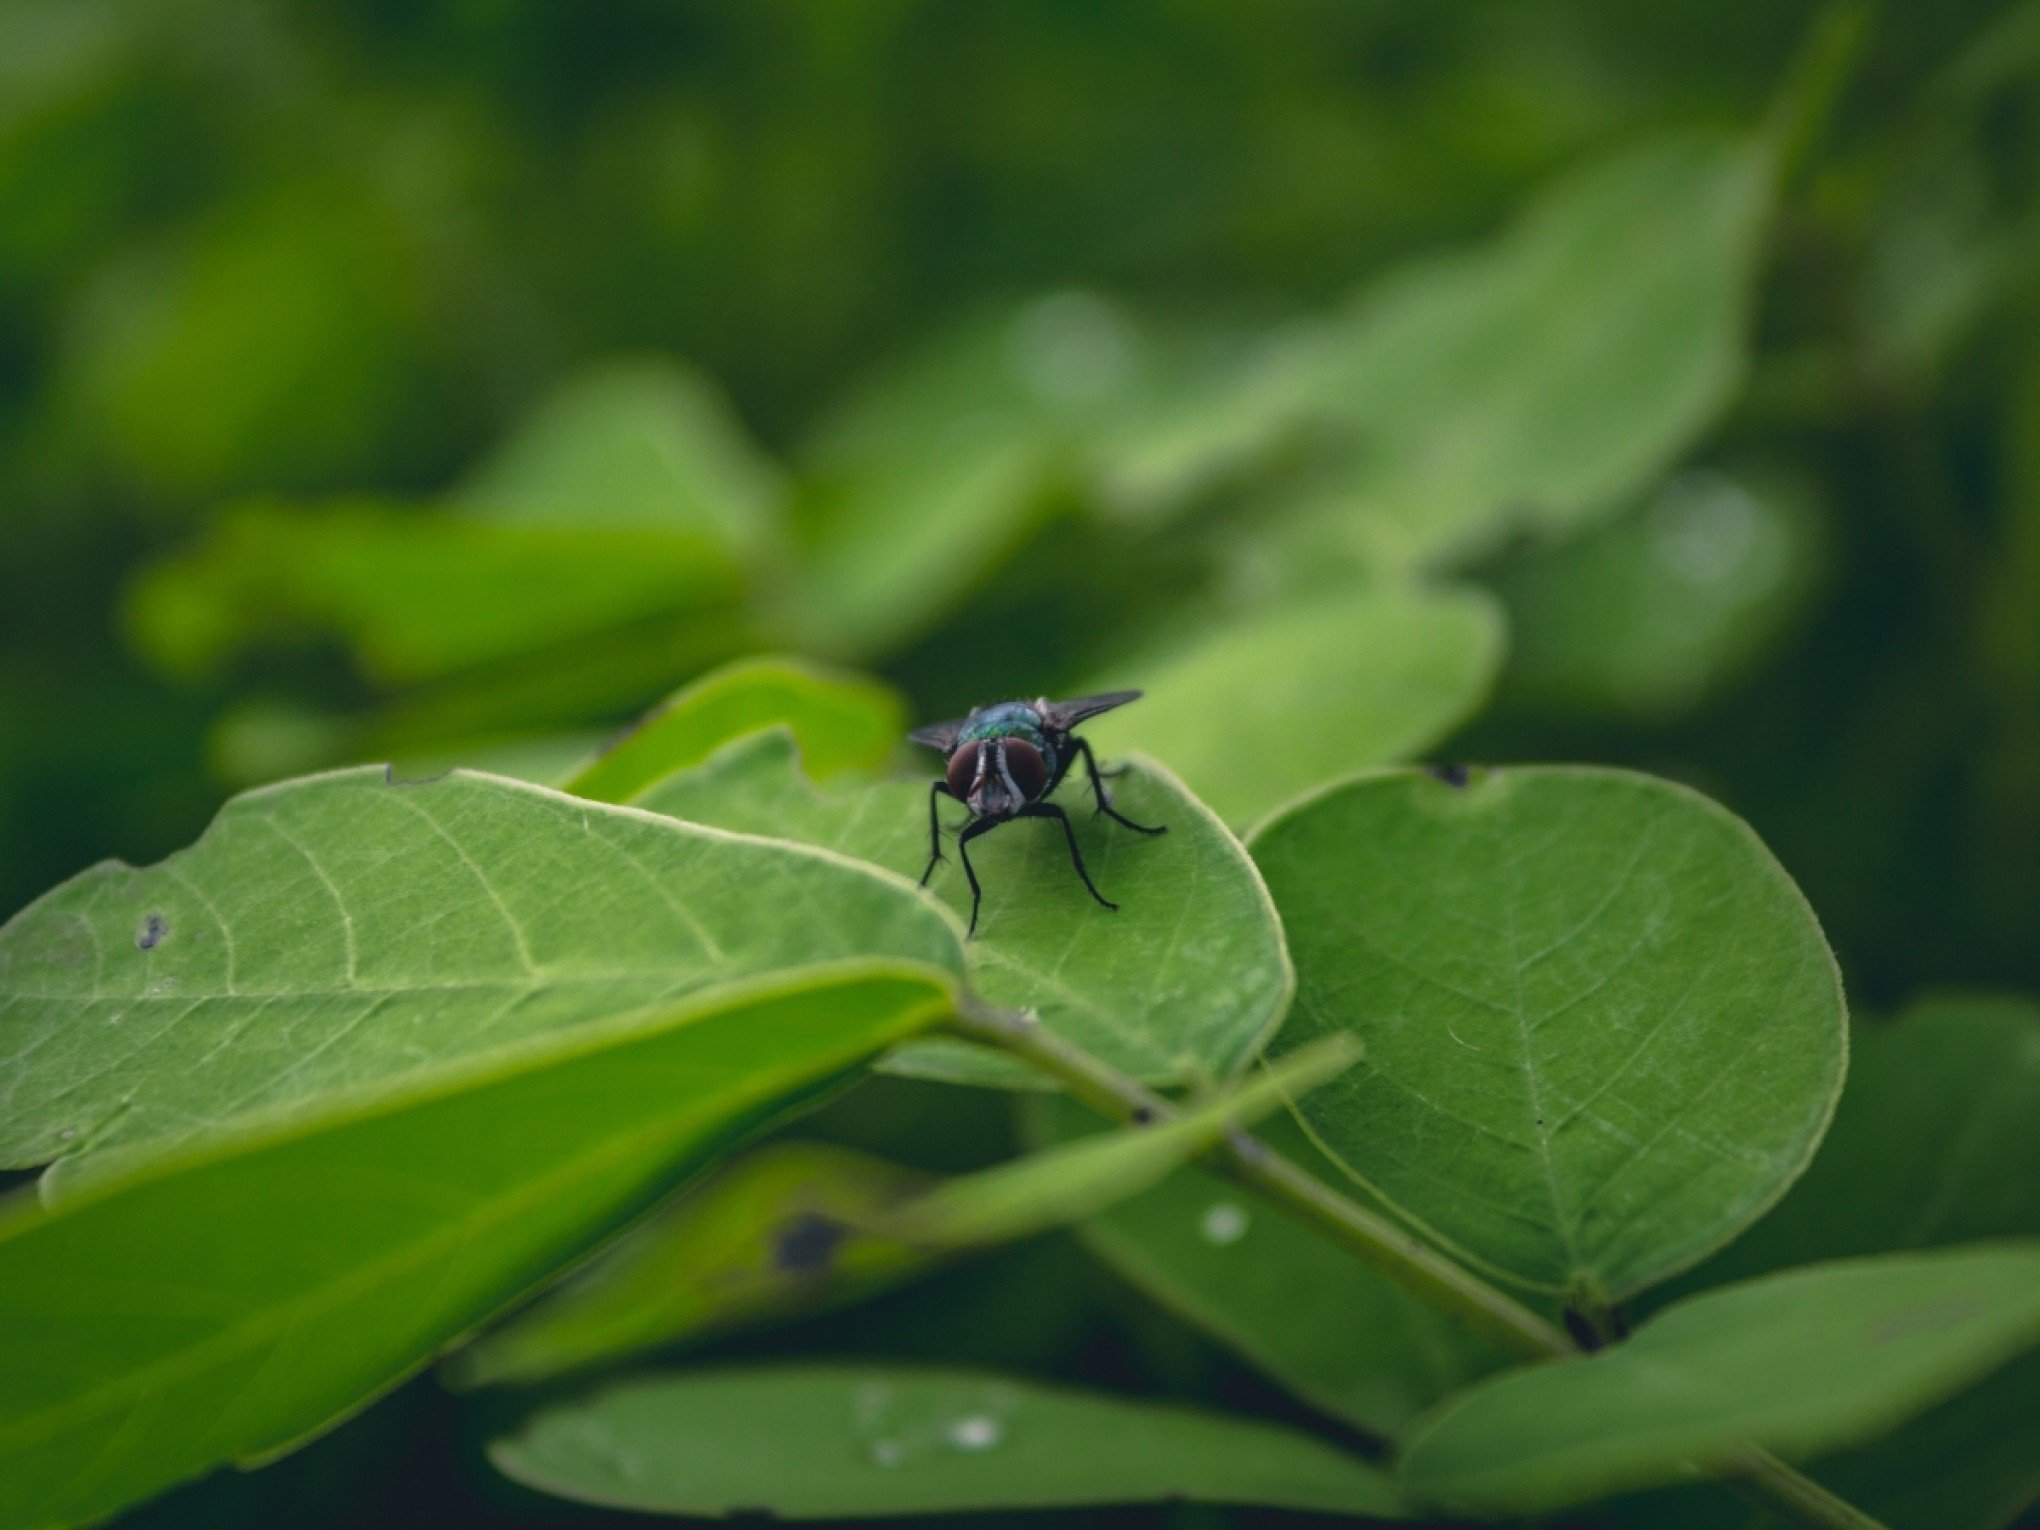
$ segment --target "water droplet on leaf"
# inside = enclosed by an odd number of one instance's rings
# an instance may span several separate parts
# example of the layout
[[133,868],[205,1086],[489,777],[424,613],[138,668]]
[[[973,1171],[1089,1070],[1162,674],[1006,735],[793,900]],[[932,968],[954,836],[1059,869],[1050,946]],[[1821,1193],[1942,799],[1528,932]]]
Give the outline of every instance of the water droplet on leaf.
[[1218,1202],[1207,1208],[1200,1221],[1200,1233],[1207,1242],[1220,1246],[1230,1245],[1240,1240],[1248,1232],[1249,1220],[1246,1211],[1234,1203]]

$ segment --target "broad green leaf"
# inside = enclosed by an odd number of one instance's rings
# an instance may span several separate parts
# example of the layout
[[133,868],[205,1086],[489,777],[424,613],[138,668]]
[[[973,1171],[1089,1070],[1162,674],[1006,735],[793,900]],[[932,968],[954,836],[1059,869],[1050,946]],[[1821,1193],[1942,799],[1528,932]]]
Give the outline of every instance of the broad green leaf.
[[1230,1125],[1248,1122],[1352,1061],[1350,1045],[1297,1055],[1274,1071],[1211,1097],[1166,1123],[1090,1137],[932,1185],[927,1176],[864,1155],[808,1143],[768,1148],[737,1165],[628,1237],[567,1286],[454,1359],[451,1374],[464,1385],[527,1381],[753,1320],[835,1305],[921,1274],[963,1251],[1031,1236],[1089,1214],[1149,1186],[1218,1139]]
[[1842,1079],[1846,1023],[1834,960],[1799,890],[1744,824],[1693,791],[1639,775],[1586,768],[1528,768],[1460,773],[1391,772],[1341,783],[1277,814],[1251,842],[1281,912],[1299,970],[1298,1000],[1282,1045],[1351,1029],[1369,1048],[1363,1063],[1301,1105],[1303,1121],[1330,1155],[1395,1208],[1484,1267],[1532,1288],[1563,1292],[1588,1305],[1627,1297],[1715,1250],[1768,1208],[1801,1172],[1823,1133]]
[[[2016,1168],[2040,1163],[2040,1013],[2030,1001],[1953,996],[1923,1001],[1894,1022],[1861,1022],[1853,1035],[1849,1080],[1821,1150],[1780,1206],[1720,1254],[1678,1280],[1672,1290],[1687,1293],[1816,1260],[2003,1237],[2040,1236],[2040,1176]],[[1897,1530],[1996,1530],[2040,1496],[2040,1355],[2033,1355],[1877,1442],[1824,1458],[1812,1470],[1821,1481]],[[1660,1508],[1651,1500],[1632,1523],[1650,1524]],[[1714,1504],[1708,1523],[1738,1523]]]
[[1618,1347],[1599,1355],[1521,1369],[1476,1386],[1444,1407],[1404,1455],[1403,1475],[1413,1491],[1447,1502],[1498,1511],[1542,1511],[1626,1490],[1684,1479],[1690,1463],[1725,1468],[1751,1443],[1797,1458],[1877,1434],[1988,1374],[2040,1340],[2040,1242],[2027,1241],[1880,1257],[1801,1268],[1693,1298],[1666,1311]]
[[1504,697],[1527,709],[1662,719],[1680,716],[1739,676],[1776,641],[1809,594],[1819,558],[1817,521],[1803,491],[1785,483],[1696,472],[1674,476],[1634,511],[1566,543],[1525,551],[1496,569],[1495,585],[1509,611],[1512,644]]
[[716,383],[699,371],[666,358],[615,362],[578,374],[545,397],[502,445],[469,472],[455,493],[455,504],[497,521],[550,526],[631,527],[701,533],[734,559],[749,562],[777,540],[786,491],[782,473],[756,448]]
[[931,1257],[875,1230],[881,1214],[929,1185],[932,1176],[878,1158],[820,1142],[773,1143],[742,1157],[626,1235],[588,1267],[526,1311],[451,1357],[446,1372],[457,1386],[483,1386],[538,1380],[615,1357],[854,1300],[923,1268]]
[[1485,247],[1412,265],[1373,285],[1320,338],[1321,362],[1308,396],[1354,433],[1353,465],[1313,513],[1338,541],[1375,561],[1435,561],[1488,547],[1515,528],[1576,526],[1657,475],[1719,414],[1741,381],[1758,256],[1772,198],[1772,163],[1764,144],[1689,134],[1624,152],[1550,188],[1504,236]]
[[[1292,981],[1279,925],[1257,873],[1233,836],[1170,775],[1147,763],[1135,763],[1113,785],[1116,806],[1138,822],[1167,825],[1168,834],[1147,838],[1090,812],[1075,778],[1060,791],[1095,882],[1120,908],[1116,914],[1094,904],[1072,870],[1062,834],[1052,821],[1019,821],[972,843],[971,854],[985,894],[977,935],[966,947],[972,988],[991,1003],[1032,1012],[1053,1030],[1121,1069],[1157,1083],[1225,1077],[1251,1059],[1288,1004]],[[801,776],[789,737],[782,731],[731,745],[699,768],[670,777],[636,799],[639,806],[699,823],[805,841],[917,878],[927,865],[929,788],[924,782],[887,781],[847,790],[819,790]],[[944,1040],[908,1048],[885,1065],[890,1069],[970,1083],[1025,1084],[1036,1076],[998,1054]],[[929,885],[947,906],[968,918],[970,894],[951,845]]]
[[725,603],[736,593],[738,573],[724,552],[700,530],[505,524],[372,503],[299,510],[271,505],[246,506],[222,517],[198,545],[152,567],[133,591],[128,614],[137,639],[154,660],[180,673],[211,670],[246,647],[296,632],[332,633],[349,643],[377,678],[395,682],[419,680],[585,638],[658,616]]
[[885,956],[959,967],[956,936],[946,918],[897,880],[812,849],[730,835],[497,778],[462,774],[411,784],[371,767],[293,781],[233,798],[197,844],[146,870],[107,862],[62,885],[0,928],[0,1163],[21,1167],[61,1155],[173,1141],[261,1110],[311,1108],[322,1095],[392,1083],[413,1071],[737,979],[852,956]]
[[1233,1127],[1252,1123],[1286,1099],[1299,1098],[1357,1061],[1358,1043],[1338,1035],[1289,1056],[1260,1075],[1177,1113],[1173,1119],[1065,1143],[1001,1166],[951,1180],[897,1206],[880,1223],[887,1232],[909,1243],[953,1247],[988,1244],[1027,1236],[1096,1212],[1157,1183],[1188,1160],[1217,1143]]
[[1812,1261],[2005,1237],[2040,1236],[2040,1006],[2010,998],[1948,996],[1920,1002],[1895,1021],[1864,1021],[1854,1029],[1848,1083],[1820,1152],[1784,1201],[1743,1237],[1680,1282],[1683,1289],[1700,1289]]
[[778,725],[788,727],[797,743],[804,768],[819,781],[849,769],[878,769],[894,755],[907,728],[904,704],[893,690],[876,681],[791,658],[741,660],[688,684],[564,781],[563,790],[602,801],[624,802],[669,773],[697,764],[732,739]]
[[950,1011],[952,994],[940,973],[860,962],[741,986],[621,1017],[600,1029],[544,1038],[504,1058],[445,1069],[400,1095],[374,1089],[315,1119],[302,1116],[150,1164],[138,1175],[93,1186],[51,1210],[16,1196],[0,1224],[0,1526],[20,1530],[91,1521],[219,1464],[278,1452],[354,1410],[655,1198],[673,1179],[740,1134]]
[[[1502,1363],[1499,1355],[1292,1219],[1209,1175],[1191,1168],[1174,1174],[1156,1188],[1092,1217],[1079,1228],[1084,1241],[1133,1285],[1218,1340],[1309,1404],[1376,1434],[1395,1437],[1425,1408]],[[1068,1141],[1097,1126],[1095,1118],[1066,1096],[1041,1096],[1029,1101],[1029,1122],[1038,1140]],[[1293,1124],[1277,1120],[1258,1125],[1255,1134],[1296,1162],[1318,1165],[1329,1180],[1339,1176]]]
[[654,1513],[719,1516],[749,1510],[792,1520],[1184,1500],[1253,1503],[1372,1517],[1397,1517],[1402,1508],[1399,1492],[1382,1472],[1307,1435],[1265,1424],[968,1372],[846,1365],[676,1374],[635,1379],[545,1410],[489,1448],[494,1465],[524,1485],[582,1502]]
[[1359,768],[1402,760],[1429,748],[1466,720],[1488,695],[1502,658],[1504,628],[1493,600],[1471,589],[1430,591],[1389,586],[1290,606],[1223,626],[1177,651],[1155,654],[1149,662],[1122,664],[1100,680],[1140,685],[1147,693],[1139,704],[1099,717],[1084,730],[1103,751],[1141,749],[1168,764],[1229,824],[1242,827],[1311,786]]
[[1089,294],[1062,292],[951,331],[853,392],[817,433],[805,461],[817,487],[807,517],[810,529],[797,618],[826,651],[862,656],[886,651],[948,613],[1044,523],[1068,505],[1078,439],[1091,415],[1126,390],[1137,364],[1137,338],[1117,306]]

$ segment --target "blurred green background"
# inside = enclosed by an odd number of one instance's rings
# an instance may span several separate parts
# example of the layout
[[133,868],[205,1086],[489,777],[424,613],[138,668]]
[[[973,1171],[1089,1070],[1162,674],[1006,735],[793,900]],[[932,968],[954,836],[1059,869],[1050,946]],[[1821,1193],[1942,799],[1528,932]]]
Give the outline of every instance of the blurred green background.
[[[1242,690],[1261,672],[1320,697],[1241,733],[1240,750],[1337,754],[1379,654],[1436,707],[1351,755],[1624,762],[1693,782],[1751,820],[1812,898],[1866,1011],[1942,986],[2040,987],[2040,6],[1965,0],[1866,7],[1603,0],[960,3],[281,4],[262,0],[4,0],[0,48],[0,912],[105,855],[148,861],[193,838],[226,793],[257,780],[366,757],[544,771],[705,668],[746,651],[793,650],[877,669],[928,716],[1232,653]],[[1499,598],[1507,639],[1342,619],[1338,601],[1452,585]],[[1321,608],[1329,625],[1254,646],[1267,623]],[[291,1469],[345,1471],[357,1428]],[[414,1388],[386,1419],[444,1407]]]

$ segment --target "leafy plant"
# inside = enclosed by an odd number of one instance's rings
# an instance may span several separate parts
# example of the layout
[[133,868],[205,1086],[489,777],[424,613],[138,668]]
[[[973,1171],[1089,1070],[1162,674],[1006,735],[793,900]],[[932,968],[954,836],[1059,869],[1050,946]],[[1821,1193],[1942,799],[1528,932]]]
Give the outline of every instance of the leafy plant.
[[[45,1530],[119,1515],[221,1468],[317,1459],[431,1387],[510,1516],[558,1507],[828,1519],[1197,1501],[1391,1521],[2001,1530],[2040,1494],[2040,1010],[2028,998],[1939,995],[1885,1017],[1845,999],[1829,910],[1725,801],[1748,795],[1682,751],[1681,726],[1779,658],[1848,535],[1801,430],[1824,411],[1883,430],[1892,395],[1929,387],[2005,297],[2031,230],[1932,202],[1950,289],[1868,285],[1843,336],[1807,341],[1765,305],[1836,218],[1902,271],[1907,203],[1876,176],[1982,175],[1977,125],[2018,92],[1987,48],[1936,77],[1941,126],[1808,187],[1863,18],[1846,6],[1818,27],[1770,112],[1741,128],[1637,130],[1566,167],[1488,234],[1430,251],[1415,224],[1366,278],[1324,270],[1287,317],[1216,318],[1085,289],[974,303],[789,427],[758,437],[709,370],[661,356],[598,357],[558,381],[439,491],[340,493],[364,432],[426,383],[419,291],[447,229],[406,218],[408,160],[370,191],[266,185],[140,256],[133,303],[115,266],[58,400],[135,480],[220,501],[128,583],[128,631],[157,668],[207,690],[214,766],[239,787],[201,835],[152,866],[99,863],[0,926],[0,1525]],[[972,846],[986,894],[973,938],[960,867],[930,863],[932,755],[909,756],[908,722],[1000,696],[1145,689],[1086,728],[1142,838],[1060,796],[1112,914],[1087,898],[1054,825],[1019,822]],[[1886,759],[1943,782],[1910,720],[1940,668],[1863,703],[1874,742],[1823,776],[1773,710],[1712,724],[1783,765],[1803,814],[1770,813],[1770,836],[1857,846]],[[2021,512],[1963,641],[1993,697],[1970,767],[1978,797],[2027,811],[2033,515]],[[118,75],[155,35],[102,19],[68,45]],[[1443,752],[1625,759],[1659,766],[1417,764]],[[1977,915],[1983,872],[1963,902],[1907,882],[1920,921]],[[239,344],[254,354],[209,408],[190,385]],[[1814,711],[1825,688],[1794,671],[1781,711]],[[2029,451],[1976,475],[2033,485]],[[0,278],[32,234],[0,219]]]

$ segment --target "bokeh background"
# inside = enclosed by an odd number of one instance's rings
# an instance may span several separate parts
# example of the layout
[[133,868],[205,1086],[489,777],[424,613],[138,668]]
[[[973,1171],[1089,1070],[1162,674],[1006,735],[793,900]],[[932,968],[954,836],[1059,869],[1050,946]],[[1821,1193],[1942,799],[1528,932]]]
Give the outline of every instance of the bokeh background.
[[[538,773],[712,664],[787,649],[876,669],[930,715],[1080,684],[1339,590],[1453,581],[1499,600],[1508,639],[1415,745],[1433,759],[1610,761],[1689,780],[1748,818],[1809,893],[1866,1012],[1942,987],[2040,988],[2040,5],[1504,0],[1434,7],[1344,0],[1129,0],[287,4],[264,0],[6,0],[0,7],[0,914],[104,855],[146,861],[190,840],[238,786],[367,757]],[[473,1471],[447,1438],[479,1430],[418,1387],[276,1474],[199,1489],[152,1513],[168,1522],[564,1521]],[[1167,1390],[1255,1385],[1154,1315],[1100,1318],[1091,1279],[1049,1243],[992,1284],[951,1283],[858,1318],[868,1334],[908,1315],[930,1351],[1087,1348],[1090,1368]],[[838,1124],[939,1160],[995,1150],[910,1092]],[[1282,752],[1347,705],[1328,679],[1323,709],[1235,747]],[[1255,662],[1311,684],[1321,654],[1272,645]]]

